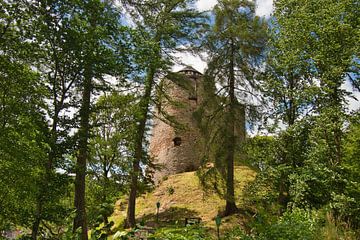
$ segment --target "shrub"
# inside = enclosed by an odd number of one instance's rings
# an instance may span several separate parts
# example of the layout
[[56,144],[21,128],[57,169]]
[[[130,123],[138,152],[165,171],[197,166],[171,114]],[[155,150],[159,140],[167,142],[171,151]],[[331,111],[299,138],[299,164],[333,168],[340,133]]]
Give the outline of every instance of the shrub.
[[274,240],[286,240],[290,239],[297,240],[312,240],[319,239],[320,236],[318,234],[320,229],[319,222],[319,217],[315,211],[305,210],[296,208],[291,211],[287,211],[277,222],[273,224],[268,226],[264,231],[259,233],[259,239]]
[[195,240],[210,239],[210,238],[206,233],[205,229],[201,226],[196,225],[198,226],[192,226],[177,228],[164,228],[157,231],[156,233],[149,237],[149,240]]
[[235,240],[239,239],[244,240],[251,240],[255,239],[254,237],[250,236],[243,232],[243,230],[239,227],[237,227],[233,229],[225,234],[225,236],[221,239],[228,240]]
[[167,188],[167,192],[169,196],[170,195],[174,194],[175,190],[172,186],[170,186]]

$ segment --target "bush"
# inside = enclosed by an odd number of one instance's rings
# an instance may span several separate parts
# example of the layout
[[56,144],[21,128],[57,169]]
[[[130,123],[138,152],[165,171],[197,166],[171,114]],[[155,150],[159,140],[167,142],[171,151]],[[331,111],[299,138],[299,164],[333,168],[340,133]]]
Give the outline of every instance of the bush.
[[[210,239],[212,238],[208,235],[207,235],[205,230],[202,226],[196,225],[198,226],[178,227],[171,227],[158,229],[154,234],[151,235],[146,239],[151,240],[197,240]],[[126,231],[120,231],[114,234],[113,239],[124,240],[130,239],[134,239],[135,235],[138,230],[134,229],[128,232]]]
[[254,237],[250,236],[243,232],[243,230],[239,227],[237,227],[233,229],[225,234],[224,238],[221,239],[228,240],[235,240],[239,239],[244,240],[251,240],[255,239]]
[[169,195],[173,195],[175,191],[175,189],[171,186],[170,185],[167,189],[168,196]]
[[198,226],[192,226],[177,228],[164,228],[157,231],[156,233],[149,237],[149,240],[195,240],[210,239],[210,238],[206,233],[205,229],[201,226],[196,225]]
[[306,210],[295,208],[294,210],[285,212],[285,213],[277,222],[273,224],[268,226],[265,230],[259,233],[259,239],[270,240],[290,240],[288,239],[297,240],[312,240],[319,239],[320,236],[318,235],[320,228],[319,221],[319,217],[315,211]]

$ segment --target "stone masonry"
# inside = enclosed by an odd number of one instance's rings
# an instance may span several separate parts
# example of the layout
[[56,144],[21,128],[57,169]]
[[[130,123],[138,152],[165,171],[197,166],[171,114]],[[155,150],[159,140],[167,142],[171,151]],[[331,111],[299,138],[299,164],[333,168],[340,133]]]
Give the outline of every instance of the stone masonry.
[[162,83],[162,88],[167,96],[160,100],[161,106],[157,108],[153,124],[152,135],[150,141],[150,156],[154,159],[154,163],[161,168],[154,173],[154,180],[156,184],[166,176],[173,174],[190,171],[194,171],[200,167],[200,141],[201,135],[197,126],[197,122],[192,115],[197,109],[201,102],[201,92],[203,88],[202,81],[202,74],[191,67],[186,67],[178,72],[183,76],[181,83],[165,78]]

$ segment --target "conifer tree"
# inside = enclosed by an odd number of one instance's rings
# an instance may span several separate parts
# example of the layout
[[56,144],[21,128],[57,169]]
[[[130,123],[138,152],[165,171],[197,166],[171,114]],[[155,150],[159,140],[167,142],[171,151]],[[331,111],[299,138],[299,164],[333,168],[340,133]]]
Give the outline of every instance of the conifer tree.
[[221,85],[220,93],[223,93],[224,104],[222,104],[223,110],[223,134],[221,134],[225,148],[221,149],[215,154],[216,158],[223,158],[223,163],[219,170],[226,183],[226,188],[224,196],[226,200],[225,216],[236,212],[237,208],[235,204],[234,193],[234,162],[236,145],[241,144],[238,139],[236,131],[236,125],[239,119],[237,115],[242,104],[246,104],[247,99],[243,97],[258,88],[256,78],[257,67],[261,60],[266,38],[266,25],[264,21],[255,15],[255,3],[251,1],[241,0],[221,0],[214,8],[215,22],[208,35],[205,46],[209,57],[208,68],[206,72],[207,79],[211,79],[217,84]]

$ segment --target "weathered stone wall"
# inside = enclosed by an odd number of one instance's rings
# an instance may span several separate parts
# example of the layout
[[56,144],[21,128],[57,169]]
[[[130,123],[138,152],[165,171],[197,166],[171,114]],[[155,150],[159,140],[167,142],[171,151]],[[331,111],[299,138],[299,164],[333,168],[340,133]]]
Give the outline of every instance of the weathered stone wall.
[[184,71],[179,73],[186,75],[187,85],[191,85],[192,89],[187,89],[179,85],[168,79],[163,79],[163,91],[165,91],[169,98],[165,98],[161,100],[161,111],[171,116],[175,121],[161,120],[166,117],[157,110],[153,125],[152,135],[150,141],[150,154],[154,159],[154,163],[162,168],[154,173],[154,182],[159,182],[164,176],[189,171],[193,171],[199,168],[200,164],[201,152],[200,140],[201,135],[197,126],[197,122],[192,115],[201,102],[202,77],[198,72]]

